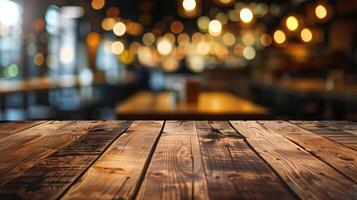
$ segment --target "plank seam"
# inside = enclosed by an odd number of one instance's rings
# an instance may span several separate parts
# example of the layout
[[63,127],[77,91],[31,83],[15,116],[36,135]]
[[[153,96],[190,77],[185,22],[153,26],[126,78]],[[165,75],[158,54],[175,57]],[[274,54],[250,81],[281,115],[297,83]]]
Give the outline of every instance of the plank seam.
[[[88,170],[108,149],[125,131],[127,131],[131,125],[132,123],[132,121],[126,121],[123,123],[129,123],[129,124],[126,128],[122,130],[120,134],[113,139],[103,150],[100,154],[96,154],[98,155],[78,176],[67,188],[65,188],[61,194],[59,194],[57,198],[54,199],[58,200],[61,199],[69,190],[73,185],[78,182],[78,181]],[[99,123],[97,126],[93,127],[94,128],[100,125]],[[88,130],[87,134],[89,132]]]
[[[198,142],[198,146],[201,159],[201,162],[203,170],[204,176],[205,174],[204,179],[205,183],[207,192],[208,198],[211,199],[211,196],[208,191],[209,190],[208,183],[207,174],[205,165],[205,161],[204,161],[202,153],[201,144],[200,138],[197,130],[196,121],[194,121],[194,126],[196,134],[195,135]],[[207,124],[209,124],[211,126],[208,121],[207,120]],[[194,200],[194,196],[192,196],[193,200]]]
[[[249,142],[244,135],[243,135],[235,128],[231,122],[232,121],[228,121],[228,122],[233,129],[235,130],[236,134],[241,135],[243,140],[252,151],[267,165],[278,178],[281,182],[285,189],[290,192],[295,199],[301,199],[298,195],[294,190],[294,189],[290,187],[288,183],[285,182],[285,181],[277,172],[261,155],[257,152]],[[259,123],[258,124],[261,126]],[[264,128],[266,127],[261,127]]]
[[[298,124],[296,124],[291,121],[286,121],[301,128],[305,130],[313,133],[327,139],[331,141],[339,144],[354,151],[356,151],[356,150],[348,146],[346,146],[346,145],[334,140],[330,138],[325,136],[325,134],[319,134],[305,128]],[[354,144],[353,142],[352,144]]]
[[[283,135],[282,135],[271,129],[268,129],[272,131],[273,131],[278,134],[282,136],[286,139],[298,146],[300,147],[313,156],[330,167],[346,178],[352,181],[352,182],[357,183],[357,182],[353,180],[353,179],[341,172],[341,171],[330,164],[322,159],[321,158],[302,146],[296,142],[292,140],[291,140]],[[269,128],[267,128],[261,124],[262,123],[256,122],[260,125],[267,129]],[[287,121],[287,122],[292,124],[291,122]],[[311,132],[310,130],[309,132]]]
[[155,151],[161,137],[163,133],[164,128],[166,124],[166,120],[165,120],[157,137],[151,148],[150,153],[149,151],[148,157],[145,163],[143,168],[136,185],[134,189],[132,197],[131,196],[130,200],[136,199],[137,196],[140,190],[145,177],[149,167],[152,160],[153,155]]

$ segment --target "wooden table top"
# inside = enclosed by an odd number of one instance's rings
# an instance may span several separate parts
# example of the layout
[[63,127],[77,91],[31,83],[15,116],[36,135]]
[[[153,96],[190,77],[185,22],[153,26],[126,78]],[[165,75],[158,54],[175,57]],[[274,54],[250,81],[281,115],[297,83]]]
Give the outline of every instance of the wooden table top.
[[265,118],[268,114],[267,109],[248,100],[239,97],[231,93],[225,92],[201,92],[199,96],[198,104],[176,103],[172,92],[161,92],[157,93],[153,92],[145,91],[138,93],[132,97],[123,102],[118,104],[116,108],[116,114],[118,119],[195,119],[250,119]]
[[0,199],[171,199],[325,199],[357,199],[357,123],[344,121],[164,121],[24,121],[22,122],[0,122]]

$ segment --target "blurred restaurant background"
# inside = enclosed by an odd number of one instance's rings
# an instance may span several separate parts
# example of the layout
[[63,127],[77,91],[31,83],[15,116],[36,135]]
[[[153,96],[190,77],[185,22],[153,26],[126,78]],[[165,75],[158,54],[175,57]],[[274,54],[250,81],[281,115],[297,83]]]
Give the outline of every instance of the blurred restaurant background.
[[357,120],[357,43],[356,32],[357,0],[266,0],[260,1],[242,0],[0,0],[0,120],[47,119],[65,119],[178,118],[188,119],[192,118],[269,119],[311,119],[330,120],[334,119]]

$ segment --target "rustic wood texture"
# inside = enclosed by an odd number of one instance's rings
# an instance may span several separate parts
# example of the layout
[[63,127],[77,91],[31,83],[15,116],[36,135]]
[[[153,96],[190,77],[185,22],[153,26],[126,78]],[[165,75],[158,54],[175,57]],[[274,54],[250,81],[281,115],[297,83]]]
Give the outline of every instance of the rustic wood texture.
[[202,155],[208,182],[208,190],[211,199],[265,199],[268,197],[274,197],[274,199],[293,199],[293,197],[284,186],[279,179],[263,160],[259,158],[253,150],[246,144],[241,135],[239,135],[230,127],[228,122],[213,122],[201,121],[197,123],[197,130],[199,137]]
[[301,128],[295,125],[288,122],[278,121],[279,122],[265,121],[260,121],[262,122],[257,122],[266,128],[270,129],[279,134],[292,141],[310,153],[319,158],[343,174],[351,179],[355,182],[357,182],[357,159],[357,152],[353,150],[323,137]]
[[75,185],[64,195],[63,199],[85,199],[89,196],[94,199],[131,199],[136,191],[138,186],[138,182],[144,174],[144,167],[148,164],[150,152],[153,151],[154,143],[158,140],[164,121],[143,121],[141,122],[134,122],[130,128],[122,134],[98,160],[92,165]]
[[250,121],[232,121],[232,124],[238,132],[242,134],[246,138],[249,143],[273,168],[297,194],[301,199],[351,199],[356,198],[357,190],[353,181],[347,178],[331,167],[300,147],[274,131],[263,127],[256,122]]
[[325,199],[357,199],[357,183],[356,150],[357,136],[355,135],[356,123],[343,121],[172,121],[38,121],[34,122],[0,122],[0,199],[171,199]]
[[34,166],[26,171],[23,175],[16,178],[7,184],[0,188],[0,199],[6,198],[9,199],[57,199],[74,181],[78,177],[88,168],[121,133],[129,127],[130,123],[129,122],[109,121],[100,124],[96,126],[86,134],[67,146],[57,151],[37,165]]
[[356,122],[340,121],[325,121],[324,124],[341,129],[345,131],[353,134],[357,136],[357,124]]
[[[291,121],[292,123],[297,125],[316,134],[320,135],[336,142],[345,146],[354,149],[352,150],[357,150],[357,136],[342,128],[347,126],[349,125],[343,125],[343,127],[336,126],[336,127],[328,125],[331,123],[320,122],[316,121]],[[336,121],[335,126],[337,123]]]
[[22,174],[27,169],[38,163],[55,151],[59,148],[63,147],[71,143],[83,135],[94,126],[99,124],[102,122],[88,121],[81,122],[75,121],[71,122],[63,121],[61,122],[49,122],[17,133],[0,140],[0,151],[4,156],[0,156],[0,186],[6,183],[12,179]]
[[34,126],[35,126],[45,122],[43,121],[23,121],[19,122],[5,122],[1,123],[0,128],[0,139],[4,138],[11,135],[27,129]]
[[179,199],[208,199],[208,194],[204,170],[202,164],[202,160],[199,148],[197,135],[194,121],[168,121],[166,124],[155,151],[153,155],[152,160],[145,177],[138,195],[136,199],[166,199],[170,200]]

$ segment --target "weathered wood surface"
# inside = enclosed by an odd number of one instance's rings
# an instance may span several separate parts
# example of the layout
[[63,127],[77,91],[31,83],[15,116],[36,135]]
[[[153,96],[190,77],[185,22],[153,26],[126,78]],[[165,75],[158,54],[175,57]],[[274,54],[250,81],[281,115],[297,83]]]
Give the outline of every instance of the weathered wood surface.
[[208,188],[209,194],[212,199],[266,199],[266,197],[274,197],[274,199],[292,199],[293,196],[288,192],[284,185],[263,160],[259,158],[249,146],[245,142],[242,136],[237,134],[234,129],[229,126],[228,122],[213,122],[201,121],[197,123],[197,130],[201,147],[201,150],[208,182]]
[[130,123],[131,122],[109,121],[100,124],[92,129],[86,134],[67,146],[55,152],[49,157],[45,159],[39,164],[32,167],[26,171],[20,176],[11,181],[7,184],[0,188],[0,199],[5,198],[12,199],[16,198],[27,199],[54,199],[60,196],[74,181],[78,177],[100,156],[121,133],[129,127]]
[[[336,142],[357,151],[357,135],[351,133],[350,131],[354,129],[351,129],[352,126],[346,125],[340,126],[340,123],[337,122],[333,124],[335,125],[339,124],[339,125],[335,127],[330,125],[332,124],[327,122],[309,121],[291,121],[292,123],[297,125],[316,134],[320,135]],[[343,127],[347,127],[348,126],[349,130],[347,129],[343,129]]]
[[0,151],[3,156],[0,156],[0,186],[6,183],[13,178],[22,174],[27,169],[38,163],[55,151],[59,148],[63,147],[71,143],[83,135],[94,126],[102,122],[88,121],[81,122],[77,121],[69,122],[63,121],[61,122],[48,122],[20,132],[4,138],[0,140]]
[[137,199],[166,199],[170,200],[177,199],[208,199],[208,194],[203,166],[199,148],[197,134],[195,130],[195,121],[189,121],[183,122],[177,121],[169,121],[166,124],[157,146],[151,162],[144,179],[139,193]]
[[333,167],[340,172],[351,179],[355,182],[357,182],[357,152],[353,150],[323,137],[301,128],[295,125],[288,122],[284,122],[280,121],[276,122],[268,121],[262,121],[258,123],[266,128],[270,129],[279,134],[292,141],[323,161]]
[[34,122],[0,122],[0,199],[215,199],[357,199],[356,134],[356,123],[341,121],[230,121],[58,121],[38,121]]
[[297,194],[297,195],[303,199],[349,199],[356,198],[357,188],[354,182],[343,175],[316,157],[305,150],[301,147],[290,141],[274,131],[263,127],[256,122],[251,121],[247,122],[241,121],[232,121],[232,123],[238,132],[245,136],[248,142],[273,168]]
[[4,122],[0,124],[0,139],[11,135],[29,128],[40,124],[45,122],[43,121],[24,121],[20,122]]
[[85,199],[89,196],[95,199],[131,199],[135,193],[139,182],[145,171],[144,170],[150,159],[150,155],[154,148],[155,144],[159,137],[164,121],[142,121],[140,122],[134,122],[131,127],[122,134],[110,147],[87,171],[73,186],[63,197],[65,199]]

